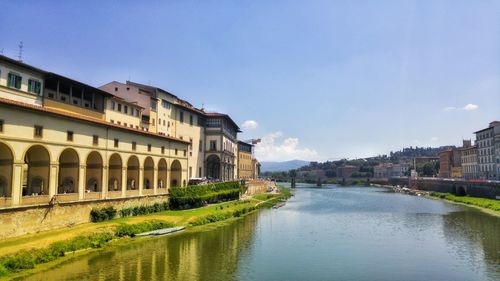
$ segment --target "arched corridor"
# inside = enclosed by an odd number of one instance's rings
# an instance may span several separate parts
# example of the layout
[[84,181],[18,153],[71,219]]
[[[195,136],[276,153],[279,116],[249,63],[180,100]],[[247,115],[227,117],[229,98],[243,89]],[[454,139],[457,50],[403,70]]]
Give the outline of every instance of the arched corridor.
[[22,196],[40,195],[48,195],[48,191],[50,170],[50,157],[48,152],[43,146],[39,145],[35,145],[28,149],[25,155],[24,162],[25,162],[23,174],[24,174],[23,187]]
[[127,190],[139,190],[139,161],[137,157],[135,156],[131,156],[128,161],[127,164]]
[[108,186],[108,191],[120,191],[122,186],[122,160],[120,156],[116,153],[110,157],[109,164]]
[[207,158],[206,162],[206,166],[207,172],[206,174],[209,179],[219,180],[221,177],[221,162],[220,158],[216,155],[211,155]]
[[79,173],[79,158],[77,152],[70,148],[66,148],[61,154],[59,158],[59,170],[58,183],[57,194],[78,193]]
[[86,163],[86,176],[85,181],[86,187],[86,191],[93,192],[101,192],[102,188],[103,161],[101,156],[98,152],[94,151],[88,155]]
[[12,152],[8,146],[0,142],[0,197],[12,197],[12,174],[13,156]]
[[145,160],[144,165],[144,186],[143,184],[144,189],[153,189],[154,177],[154,162],[152,158],[151,157],[147,157]]
[[158,179],[157,188],[159,189],[163,189],[167,188],[167,178],[168,172],[167,167],[167,163],[165,159],[160,159],[158,166]]
[[171,168],[171,177],[170,175],[171,181],[171,187],[179,187],[183,184],[182,179],[182,167],[179,161],[178,160],[174,160],[172,163]]

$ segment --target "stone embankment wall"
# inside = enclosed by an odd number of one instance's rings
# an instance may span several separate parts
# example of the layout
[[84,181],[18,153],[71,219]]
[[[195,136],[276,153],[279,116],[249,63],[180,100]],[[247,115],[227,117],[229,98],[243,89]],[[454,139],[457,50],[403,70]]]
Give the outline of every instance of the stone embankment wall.
[[167,195],[156,195],[154,196],[101,200],[86,202],[63,203],[52,205],[46,205],[19,207],[14,209],[0,209],[0,239],[12,237],[54,229],[73,226],[84,223],[90,222],[90,211],[94,208],[99,208],[112,206],[119,210],[123,208],[145,205],[164,202],[169,199]]
[[277,188],[276,183],[273,181],[255,180],[245,181],[244,193],[243,196],[252,196],[254,195],[269,192],[267,191],[271,189],[276,190]]
[[500,183],[474,182],[463,180],[452,180],[442,179],[420,178],[408,180],[408,178],[389,178],[389,184],[394,185],[406,186],[410,188],[427,191],[431,191],[455,194],[456,195],[468,195],[473,197],[492,198],[490,199],[500,198]]

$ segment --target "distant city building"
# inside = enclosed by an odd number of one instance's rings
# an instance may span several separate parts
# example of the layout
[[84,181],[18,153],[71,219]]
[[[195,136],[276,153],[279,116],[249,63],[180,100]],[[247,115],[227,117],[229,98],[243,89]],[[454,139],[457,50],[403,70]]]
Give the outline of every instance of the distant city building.
[[404,163],[395,164],[389,163],[384,163],[378,165],[374,167],[374,177],[377,178],[382,178],[397,177],[406,176],[410,167],[410,164]]
[[478,171],[480,178],[489,179],[500,179],[500,167],[499,169],[500,150],[499,148],[500,144],[499,138],[500,132],[500,121],[492,121],[487,128],[475,132],[476,137],[477,153],[479,170]]
[[430,163],[439,162],[439,157],[415,157],[414,160],[415,165],[418,166],[425,165],[423,164]]
[[478,169],[477,145],[472,145],[470,140],[464,140],[463,148],[462,146],[461,151],[461,157],[462,175],[464,179],[469,179],[479,178]]
[[345,166],[338,167],[336,171],[337,175],[337,177],[344,178],[349,178],[354,172],[358,172],[359,171],[359,167],[351,165],[343,165]]
[[440,166],[438,176],[442,178],[449,178],[451,177],[453,162],[453,151],[451,148],[450,150],[446,150],[439,153],[439,162]]

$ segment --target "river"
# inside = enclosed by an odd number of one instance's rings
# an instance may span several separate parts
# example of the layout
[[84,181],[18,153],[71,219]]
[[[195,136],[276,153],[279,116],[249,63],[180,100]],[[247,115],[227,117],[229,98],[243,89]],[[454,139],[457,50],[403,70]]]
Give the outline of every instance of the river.
[[385,189],[364,187],[343,188],[334,186],[320,188],[297,188],[295,194],[283,208],[260,211],[233,222],[205,228],[201,231],[191,231],[164,237],[138,239],[126,245],[115,246],[70,260],[50,270],[30,276],[27,280],[240,280],[415,280],[500,280],[500,218],[483,213],[473,208],[451,204],[441,201],[389,192]]

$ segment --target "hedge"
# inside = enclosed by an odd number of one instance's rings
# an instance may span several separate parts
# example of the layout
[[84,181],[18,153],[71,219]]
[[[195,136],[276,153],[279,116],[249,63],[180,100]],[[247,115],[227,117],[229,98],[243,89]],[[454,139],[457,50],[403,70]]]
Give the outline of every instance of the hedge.
[[227,201],[239,199],[240,193],[242,191],[240,182],[226,182],[222,183],[219,183],[204,185],[189,186],[185,188],[175,187],[170,189],[170,207],[173,209],[185,209],[201,207],[207,204],[212,204]]
[[137,234],[155,230],[174,227],[173,223],[162,221],[155,220],[151,221],[148,221],[136,224],[125,224],[121,225],[116,229],[115,236],[120,237],[124,237],[126,236],[133,237]]

